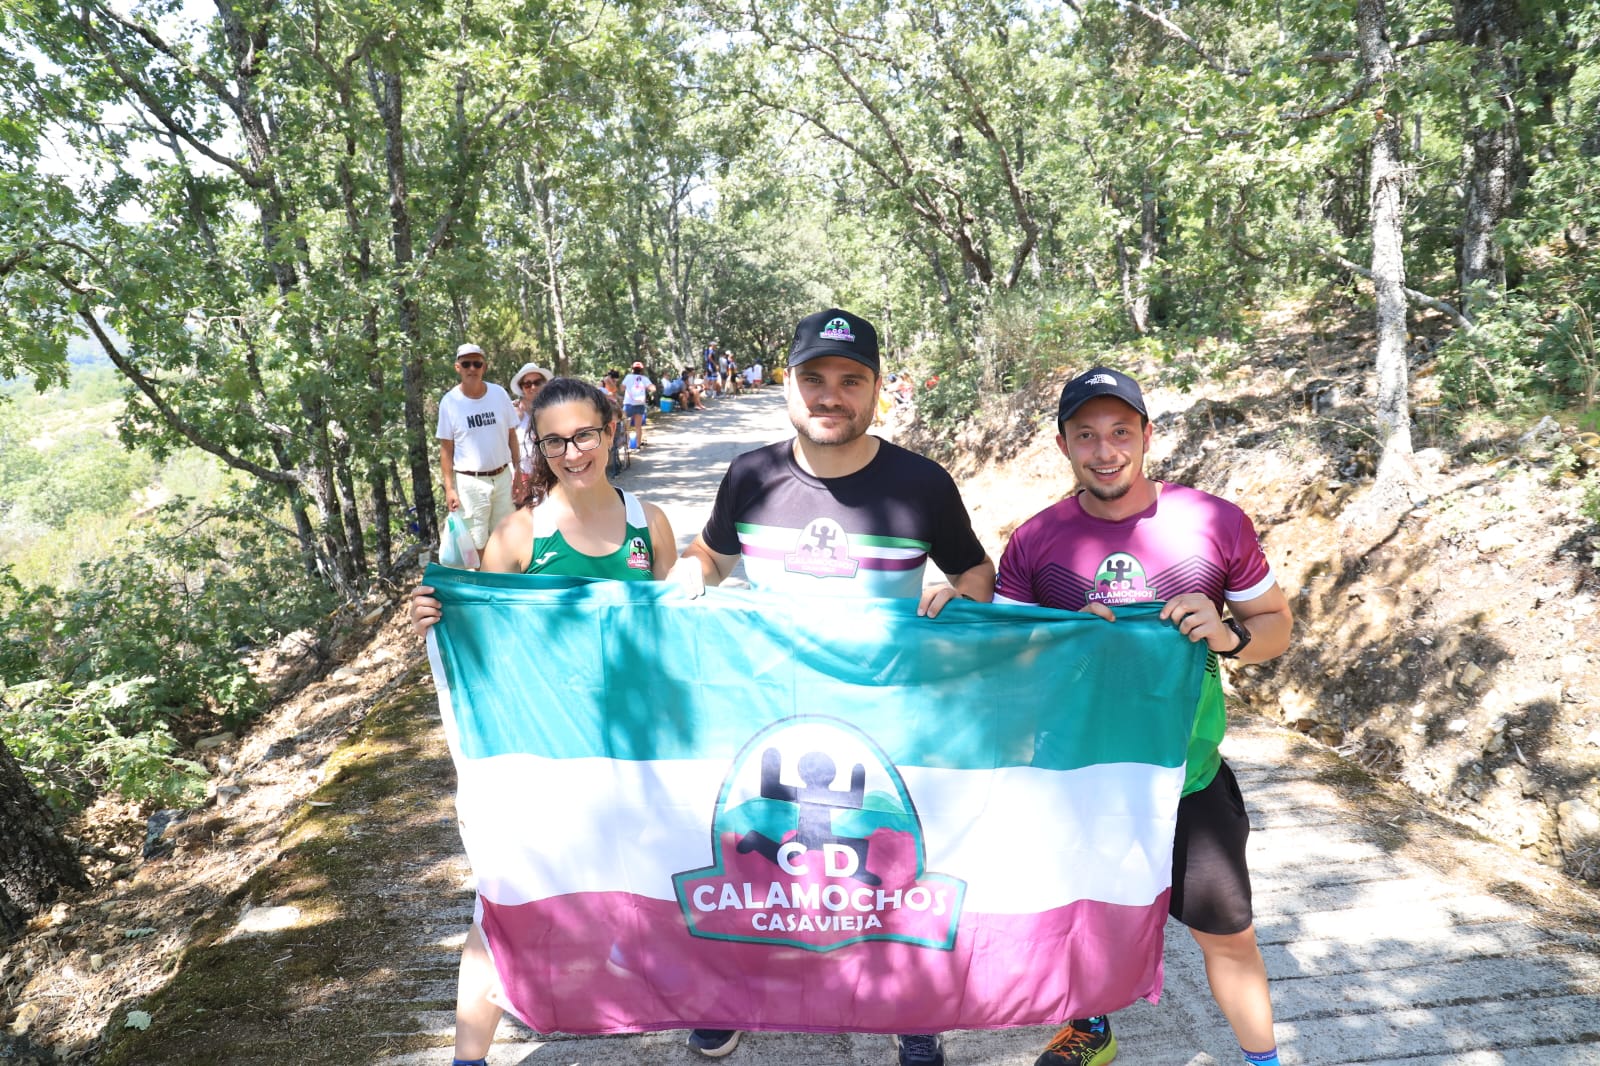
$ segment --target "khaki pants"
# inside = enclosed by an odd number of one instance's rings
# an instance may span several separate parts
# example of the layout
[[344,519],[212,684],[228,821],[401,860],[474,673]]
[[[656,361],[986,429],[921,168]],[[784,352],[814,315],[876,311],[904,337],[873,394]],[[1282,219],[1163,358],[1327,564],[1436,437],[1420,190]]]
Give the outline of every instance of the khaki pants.
[[502,519],[514,511],[511,493],[514,475],[512,466],[508,466],[494,477],[482,477],[460,473],[456,474],[457,493],[461,502],[461,516],[468,526],[475,545],[480,552],[485,548],[490,535]]

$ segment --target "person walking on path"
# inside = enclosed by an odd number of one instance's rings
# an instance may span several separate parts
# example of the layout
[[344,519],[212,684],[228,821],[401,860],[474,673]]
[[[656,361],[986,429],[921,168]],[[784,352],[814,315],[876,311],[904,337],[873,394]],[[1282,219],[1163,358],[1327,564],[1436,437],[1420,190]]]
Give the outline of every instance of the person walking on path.
[[[532,491],[538,505],[517,509],[496,528],[483,553],[484,572],[552,574],[621,580],[660,580],[677,559],[676,540],[663,511],[610,484],[606,471],[609,438],[620,431],[609,399],[599,387],[571,378],[553,378],[530,404],[535,460]],[[453,1066],[483,1066],[504,1010],[494,1001],[499,981],[480,925],[475,919],[468,933],[459,965]],[[412,594],[413,629],[421,636],[441,617],[441,607],[430,586],[419,586]]]
[[717,342],[710,342],[702,353],[702,370],[704,378],[704,391],[713,396],[720,396],[720,358]]
[[623,378],[620,384],[624,414],[628,420],[630,433],[634,435],[632,445],[642,449],[645,444],[644,436],[649,398],[655,391],[655,386],[644,372],[644,363],[637,361],[632,364],[631,372]]
[[513,511],[513,483],[521,464],[517,427],[517,412],[506,390],[485,380],[487,360],[480,346],[469,342],[458,347],[454,364],[460,382],[440,399],[436,436],[440,443],[442,477],[448,512],[461,511],[475,546],[481,553],[499,522]]
[[[846,597],[918,597],[920,614],[933,617],[955,596],[987,602],[993,594],[995,567],[975,534],[954,479],[937,463],[869,434],[879,386],[879,353],[876,329],[865,320],[835,307],[806,317],[797,326],[790,351],[784,399],[796,437],[738,456],[722,478],[709,520],[668,576],[695,596],[728,577],[742,557],[750,583],[758,590]],[[938,1034],[910,1034],[897,1037],[900,1066],[942,1066],[945,1059]],[[689,1046],[707,1057],[722,1057],[734,1051],[741,1035],[735,1030],[695,1029],[689,1035]],[[922,573],[929,558],[949,577],[949,583],[923,589]]]
[[[1227,720],[1217,657],[1258,664],[1280,656],[1288,647],[1293,621],[1288,599],[1276,582],[1249,518],[1234,504],[1195,489],[1149,479],[1143,468],[1153,432],[1138,383],[1118,371],[1097,367],[1067,382],[1058,403],[1058,443],[1077,481],[1078,491],[1029,519],[1013,533],[999,564],[995,601],[1088,611],[1114,622],[1116,606],[1163,601],[1160,617],[1174,623],[1192,642],[1205,642],[1211,653],[1191,736],[1174,837],[1170,914],[1187,926],[1202,952],[1212,995],[1230,1025],[1247,1064],[1278,1066],[1267,973],[1256,938],[1246,851],[1249,822],[1233,772],[1218,751]],[[1036,1061],[1036,1066],[1105,1066],[1118,1052],[1107,1017],[1074,1020],[1057,1034]]]
[[531,427],[531,405],[539,390],[553,376],[549,370],[530,361],[523,365],[511,380],[511,392],[518,415],[517,430],[519,437],[520,459],[517,478],[513,485],[513,504],[519,508],[528,501],[532,494],[531,481],[535,463],[534,450],[529,432]]

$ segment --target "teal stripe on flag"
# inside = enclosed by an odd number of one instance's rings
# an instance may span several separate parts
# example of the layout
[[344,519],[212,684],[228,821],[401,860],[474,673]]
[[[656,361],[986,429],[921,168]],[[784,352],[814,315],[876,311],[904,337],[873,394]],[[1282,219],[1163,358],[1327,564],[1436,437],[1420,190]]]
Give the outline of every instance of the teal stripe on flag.
[[643,760],[733,757],[762,727],[799,714],[841,718],[869,734],[896,764],[962,769],[1020,766],[1065,770],[1100,763],[1130,762],[1182,766],[1205,665],[1204,645],[1192,644],[1150,607],[1119,609],[1115,624],[1078,612],[954,601],[936,619],[918,618],[915,600],[781,597],[744,590],[712,589],[696,601],[669,584],[468,572],[430,565],[424,579],[444,606],[442,621],[433,628],[464,758],[520,752],[554,758],[598,757]]

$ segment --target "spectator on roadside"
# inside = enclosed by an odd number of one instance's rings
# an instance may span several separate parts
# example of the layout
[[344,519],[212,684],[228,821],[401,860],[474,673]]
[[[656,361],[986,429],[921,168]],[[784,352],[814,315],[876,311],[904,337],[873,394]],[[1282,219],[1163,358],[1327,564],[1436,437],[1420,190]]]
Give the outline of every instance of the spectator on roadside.
[[635,361],[629,374],[621,379],[620,386],[624,414],[628,421],[630,438],[630,445],[642,449],[645,445],[645,428],[649,398],[655,393],[656,387],[644,372],[645,368],[641,361]]
[[[1289,601],[1277,583],[1249,518],[1230,502],[1192,488],[1153,480],[1143,471],[1153,432],[1138,383],[1120,372],[1098,366],[1067,383],[1058,402],[1058,444],[1077,480],[1077,491],[1020,525],[1001,556],[995,601],[1086,611],[1114,621],[1113,607],[1164,600],[1161,615],[1217,657],[1244,663],[1264,663],[1287,650],[1293,623]],[[1267,972],[1256,938],[1246,851],[1249,820],[1232,770],[1217,751],[1227,724],[1220,673],[1211,661],[1191,734],[1173,848],[1170,914],[1188,927],[1202,952],[1211,991],[1240,1044],[1243,1060],[1252,1066],[1278,1066]],[[1118,1049],[1106,1016],[1071,1021],[1049,1044],[1034,1066],[1101,1066],[1115,1058]],[[1158,576],[1154,583],[1107,581],[1102,575],[1111,571]]]
[[[531,404],[531,419],[535,429],[535,492],[544,501],[536,507],[518,508],[497,526],[483,554],[483,571],[503,573],[536,573],[622,580],[661,580],[677,559],[676,540],[663,511],[610,484],[606,471],[607,442],[620,431],[609,401],[600,388],[572,378],[553,378]],[[503,1011],[494,1001],[499,982],[480,925],[472,923],[459,965],[455,1021],[454,1066],[483,1066]],[[440,619],[441,607],[430,586],[419,586],[412,594],[413,629],[421,636]]]
[[909,378],[903,375],[890,374],[888,378],[890,385],[890,392],[895,404],[903,406],[911,403],[914,397],[914,388]]
[[717,342],[713,341],[707,345],[702,354],[702,367],[706,382],[706,388],[720,394],[718,386],[718,380],[720,372],[720,355]]
[[[953,597],[989,601],[993,592],[994,565],[975,535],[955,481],[939,464],[867,433],[878,393],[879,357],[877,334],[872,324],[841,309],[828,309],[800,320],[790,349],[786,404],[796,437],[738,456],[724,475],[707,524],[668,576],[694,596],[727,578],[742,557],[748,579],[755,589],[811,596],[919,598],[919,613],[932,617]],[[936,1035],[897,1036],[899,1066],[944,1066],[942,1040]],[[710,1058],[733,1052],[741,1036],[738,1031],[697,1029],[689,1035],[689,1047]],[[949,583],[923,588],[923,572],[930,558],[949,578]],[[818,560],[815,566],[789,560],[805,559],[808,552]],[[885,544],[908,546],[886,555]],[[784,552],[771,550],[774,544],[790,545]]]
[[680,412],[688,412],[696,409],[693,390],[691,385],[692,375],[688,367],[678,371],[673,378],[663,381],[661,388],[662,399],[672,401],[673,409]]
[[684,389],[683,393],[685,409],[693,411],[702,411],[707,409],[704,400],[700,380],[693,366],[682,368],[681,377],[684,383]]
[[440,445],[440,465],[448,512],[460,511],[476,547],[481,553],[497,523],[514,510],[512,488],[521,464],[517,428],[517,412],[507,392],[498,385],[484,381],[488,361],[479,345],[468,342],[458,346],[454,363],[459,382],[440,400],[436,432]]
[[512,378],[510,390],[518,415],[517,429],[519,436],[520,459],[517,477],[513,484],[513,505],[519,507],[528,501],[532,493],[531,478],[534,467],[534,456],[528,433],[530,426],[529,409],[539,390],[552,376],[550,371],[532,362],[524,364]]

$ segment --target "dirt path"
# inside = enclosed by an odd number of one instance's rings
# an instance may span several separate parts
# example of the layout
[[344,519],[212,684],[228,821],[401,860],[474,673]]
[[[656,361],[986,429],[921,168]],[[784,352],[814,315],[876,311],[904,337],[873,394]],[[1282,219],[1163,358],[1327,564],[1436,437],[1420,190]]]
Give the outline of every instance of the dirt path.
[[615,482],[663,508],[681,546],[686,546],[701,529],[709,513],[722,474],[734,457],[761,445],[776,441],[792,433],[784,408],[781,388],[771,386],[733,398],[712,401],[708,411],[653,417],[644,448]]
[[[1428,815],[1403,793],[1384,789],[1294,734],[1251,720],[1239,722],[1224,749],[1238,770],[1257,831],[1252,838],[1259,927],[1272,975],[1285,1062],[1600,1064],[1600,902],[1550,870],[1525,863]],[[124,1005],[150,1012],[156,1023],[145,1033],[129,1030],[105,1062],[136,1064],[258,1064],[428,1066],[449,1062],[456,957],[471,909],[469,876],[454,828],[451,768],[418,643],[400,640],[394,650],[416,657],[348,743],[322,765],[319,788],[281,828],[278,857],[194,927],[194,939],[164,990]],[[666,508],[681,543],[698,531],[728,459],[787,431],[779,392],[769,391],[717,404],[710,413],[667,418],[621,483]],[[1116,1016],[1123,1060],[1154,1065],[1237,1062],[1237,1053],[1207,993],[1198,953],[1180,928],[1170,927],[1166,994],[1160,1006],[1139,1005]],[[508,1021],[490,1061],[541,1066],[692,1064],[680,1032],[616,1038],[540,1038]],[[888,1037],[753,1034],[729,1061],[737,1066],[890,1064],[895,1060]],[[951,1066],[1028,1066],[1050,1033],[1044,1030],[951,1034],[948,1045]]]

